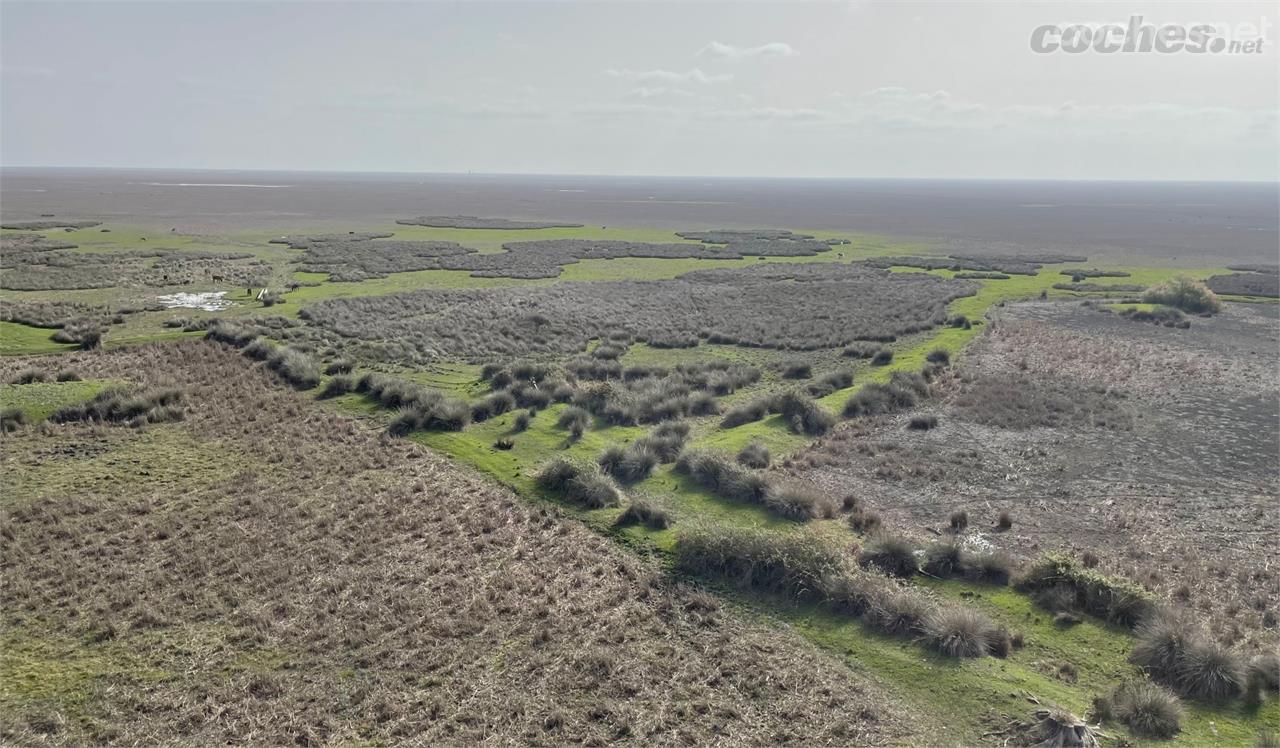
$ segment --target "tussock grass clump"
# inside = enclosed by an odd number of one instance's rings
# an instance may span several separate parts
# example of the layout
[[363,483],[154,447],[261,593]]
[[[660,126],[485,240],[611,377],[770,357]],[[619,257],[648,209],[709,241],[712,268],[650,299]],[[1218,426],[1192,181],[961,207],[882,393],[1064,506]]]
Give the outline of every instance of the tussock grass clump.
[[675,472],[687,476],[703,487],[726,499],[748,503],[763,503],[767,488],[767,482],[763,477],[739,466],[722,454],[705,450],[688,450],[681,454],[675,465]]
[[660,463],[667,463],[675,461],[679,456],[690,432],[690,427],[687,423],[680,421],[668,421],[659,425],[648,434],[637,440],[636,445],[646,448],[654,453]]
[[1163,611],[1146,619],[1136,630],[1137,641],[1130,656],[1131,661],[1145,670],[1153,679],[1168,685],[1184,696],[1206,700],[1220,700],[1238,695],[1245,687],[1247,680],[1245,667],[1239,655],[1211,638],[1186,615],[1168,611]]
[[677,568],[689,573],[721,579],[741,588],[785,595],[794,599],[817,600],[822,599],[823,579],[836,575],[843,568],[839,555],[819,539],[806,533],[781,534],[735,528],[696,527],[680,532],[676,545]]
[[892,374],[889,383],[868,383],[846,401],[842,414],[847,418],[881,415],[909,408],[928,395],[928,383],[920,373],[897,371]]
[[664,502],[653,496],[635,496],[630,501],[627,507],[619,516],[615,522],[618,526],[641,525],[654,530],[661,530],[669,528],[673,522],[673,517],[671,512]]
[[926,573],[936,577],[945,578],[962,574],[967,562],[967,555],[958,543],[941,541],[932,544],[925,549],[924,562],[921,569]]
[[620,494],[617,488],[607,476],[592,468],[583,467],[562,458],[558,458],[545,465],[536,477],[536,484],[546,490],[563,494],[566,498],[587,508],[601,508],[618,505],[620,499]]
[[598,464],[603,471],[623,483],[634,483],[647,479],[659,462],[658,453],[642,440],[638,440],[624,448],[619,445],[610,446],[599,459]]
[[807,362],[798,361],[794,362],[789,362],[784,365],[782,371],[782,376],[787,379],[807,379],[812,377],[812,366]]
[[964,550],[956,541],[940,541],[926,547],[921,570],[928,574],[940,578],[961,577],[974,581],[1002,585],[1007,584],[1011,574],[1012,562],[1004,555],[993,553],[974,554]]
[[48,374],[38,369],[30,368],[22,371],[9,382],[12,384],[19,385],[36,383],[40,383],[48,381]]
[[893,351],[887,348],[881,348],[875,352],[871,358],[871,364],[874,366],[885,366],[892,362],[894,356]]
[[746,467],[757,469],[763,469],[769,467],[771,460],[769,448],[759,441],[752,441],[742,448],[739,452],[736,457],[737,462]]
[[1001,636],[994,624],[985,616],[971,608],[955,606],[944,606],[934,611],[925,619],[923,640],[931,648],[945,655],[960,658],[977,658],[988,654],[994,640]]
[[943,348],[939,348],[931,351],[926,357],[927,363],[945,365],[950,363],[951,355],[949,351]]
[[287,347],[274,350],[266,360],[267,367],[296,389],[303,390],[308,390],[318,386],[320,379],[319,367],[311,357],[299,350]]
[[764,419],[771,412],[771,398],[765,397],[759,397],[732,407],[725,414],[720,425],[723,430]]
[[909,577],[916,573],[919,567],[914,545],[904,537],[889,535],[880,535],[867,544],[859,555],[859,563],[864,566],[873,566],[887,574],[898,577]]
[[0,431],[7,433],[15,431],[20,427],[28,422],[26,415],[20,408],[14,407],[8,407],[0,411]]
[[776,403],[776,409],[794,433],[812,436],[822,436],[835,424],[835,418],[818,403],[798,392],[790,392],[780,396]]
[[478,401],[471,406],[471,419],[475,422],[482,422],[491,418],[508,412],[516,407],[516,400],[511,393],[504,391],[492,393]]
[[330,378],[317,396],[320,399],[328,399],[346,394],[355,390],[356,384],[356,379],[348,375],[337,375]]
[[933,612],[936,606],[928,597],[903,590],[890,588],[872,596],[863,621],[872,628],[886,634],[898,636],[911,636],[923,634],[925,630],[925,622]]
[[808,386],[807,391],[809,395],[816,398],[825,396],[840,389],[852,386],[854,379],[854,374],[852,370],[842,369],[825,373]]
[[516,432],[522,432],[528,429],[533,417],[532,411],[525,411],[516,415],[512,424],[512,430]]
[[1132,581],[1108,577],[1096,571],[1084,568],[1070,556],[1056,552],[1046,554],[1029,566],[1015,585],[1017,589],[1033,594],[1050,588],[1059,587],[1070,590],[1076,598],[1077,608],[1093,615],[1129,626],[1135,626],[1156,611],[1157,605],[1151,594]]
[[910,417],[908,424],[908,429],[924,431],[931,430],[938,426],[939,420],[937,416],[932,414],[923,414]]
[[575,406],[569,406],[561,412],[556,422],[557,428],[573,431],[581,431],[586,429],[590,422],[590,414],[582,408]]
[[55,378],[55,381],[60,382],[73,382],[82,380],[81,376],[76,372],[71,370],[63,370],[58,373]]
[[338,359],[327,364],[324,370],[325,374],[331,376],[342,374],[349,374],[354,370],[354,366],[351,361],[344,359]]
[[811,486],[794,482],[772,484],[768,487],[764,499],[765,506],[781,516],[797,520],[806,520],[822,517],[827,518],[834,517],[836,513],[836,505],[825,493]]
[[1134,680],[1121,685],[1111,698],[1110,710],[1115,717],[1139,735],[1157,738],[1171,738],[1180,731],[1183,709],[1176,695],[1154,683],[1144,680]]
[[1213,314],[1221,311],[1222,305],[1216,294],[1205,283],[1183,276],[1179,276],[1169,281],[1151,287],[1143,294],[1143,301],[1147,303],[1160,304],[1193,314]]
[[87,421],[113,423],[127,423],[138,426],[148,423],[160,423],[181,420],[184,414],[182,404],[183,392],[175,387],[154,387],[145,389],[131,388],[114,388],[102,391],[87,402],[64,406],[53,413],[49,419],[56,423]]

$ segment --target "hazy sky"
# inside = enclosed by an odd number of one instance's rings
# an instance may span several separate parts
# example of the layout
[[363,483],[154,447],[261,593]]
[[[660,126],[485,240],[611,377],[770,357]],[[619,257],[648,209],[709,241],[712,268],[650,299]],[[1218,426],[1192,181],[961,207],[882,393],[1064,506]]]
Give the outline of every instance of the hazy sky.
[[[0,163],[7,164],[390,171],[701,175],[1139,179],[1278,179],[1277,18],[1274,4],[1014,3],[493,3],[0,3]],[[1134,12],[1155,23],[1253,24],[1266,34],[1261,54],[1033,54],[1028,40],[1040,24],[1127,22]]]

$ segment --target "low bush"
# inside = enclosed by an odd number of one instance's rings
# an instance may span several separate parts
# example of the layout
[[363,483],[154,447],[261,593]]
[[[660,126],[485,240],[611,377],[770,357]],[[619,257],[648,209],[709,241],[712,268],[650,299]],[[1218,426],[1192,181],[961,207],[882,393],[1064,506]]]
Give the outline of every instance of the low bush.
[[1176,695],[1150,681],[1134,680],[1121,685],[1111,698],[1110,710],[1116,718],[1139,735],[1157,738],[1171,738],[1180,731],[1183,712],[1181,705]]
[[938,426],[939,420],[937,416],[932,414],[913,415],[908,422],[908,429],[913,430],[932,430]]
[[[301,390],[308,390],[318,386],[320,378],[319,367],[311,357],[299,350],[287,347],[274,350],[266,360],[267,367],[295,388]],[[245,348],[247,354],[252,346]]]
[[789,362],[783,366],[782,377],[789,379],[809,379],[812,375],[812,366],[806,362]]
[[675,461],[680,454],[690,431],[689,425],[681,421],[668,421],[660,424],[647,435],[637,440],[636,445],[645,447],[653,452],[660,463],[667,463]]
[[733,428],[748,423],[764,419],[771,412],[771,399],[767,397],[759,397],[731,408],[725,413],[720,425],[723,429]]
[[634,483],[647,479],[660,460],[656,451],[642,440],[638,440],[624,448],[619,445],[611,445],[599,459],[598,463],[603,471],[623,483]]
[[1096,571],[1084,568],[1068,555],[1052,551],[1035,561],[1017,581],[1016,588],[1022,591],[1033,593],[1060,586],[1071,591],[1075,595],[1078,609],[1108,620],[1133,627],[1158,610],[1154,597],[1140,586],[1132,581],[1108,577]]
[[853,370],[837,370],[825,373],[807,387],[807,393],[814,398],[828,395],[838,390],[852,386],[854,379]]
[[863,621],[872,628],[886,634],[898,636],[911,636],[924,634],[926,621],[935,609],[935,605],[926,597],[906,591],[892,588],[872,596]]
[[15,407],[8,407],[0,411],[0,431],[7,433],[15,431],[21,426],[26,424],[28,420],[25,413],[19,408]]
[[1217,296],[1205,283],[1184,276],[1180,276],[1169,281],[1150,287],[1143,296],[1143,301],[1147,303],[1160,304],[1194,314],[1212,314],[1221,311],[1221,303]]
[[515,444],[512,438],[504,436],[496,440],[493,445],[494,448],[500,450],[505,451],[513,449]]
[[654,530],[661,530],[669,528],[673,522],[672,514],[665,504],[657,498],[648,496],[637,496],[632,498],[627,508],[619,516],[616,521],[617,526],[642,525]]
[[752,441],[742,448],[737,455],[736,459],[738,463],[749,468],[762,469],[769,467],[771,460],[770,452],[767,446],[758,441]]
[[78,373],[70,370],[63,370],[58,373],[55,378],[55,381],[60,382],[71,382],[80,381],[82,379]]
[[339,359],[327,364],[324,370],[325,374],[331,376],[342,374],[348,374],[352,372],[354,368],[353,364],[349,360],[343,359]]
[[780,396],[776,403],[776,408],[789,427],[794,433],[811,436],[822,436],[835,424],[835,418],[819,404],[813,400],[797,392],[790,392]]
[[518,414],[514,418],[512,427],[513,431],[520,432],[527,430],[533,417],[530,411],[526,411]]
[[984,656],[990,651],[994,643],[1008,635],[1001,633],[990,620],[980,613],[970,608],[955,606],[943,606],[929,614],[923,624],[923,640],[931,648],[945,655],[960,658],[975,658]]
[[702,450],[688,450],[681,454],[675,465],[675,472],[687,476],[701,486],[726,499],[746,503],[763,504],[768,485],[764,477],[743,468],[720,453]]
[[864,547],[859,555],[859,562],[863,567],[872,566],[889,575],[899,577],[910,577],[918,571],[919,563],[915,554],[916,549],[910,541],[900,536],[879,535]]
[[320,399],[326,399],[335,397],[346,394],[355,390],[356,382],[355,378],[348,375],[337,375],[330,378],[317,396]]
[[807,533],[781,534],[748,529],[699,527],[681,531],[676,544],[676,564],[681,571],[721,579],[738,587],[779,594],[802,600],[819,600],[823,598],[823,580],[840,573],[842,565],[839,554],[819,539]]
[[822,517],[827,518],[834,517],[836,512],[835,503],[821,491],[811,486],[793,482],[771,484],[766,491],[764,499],[765,506],[778,515],[796,520],[806,520]]
[[24,370],[16,376],[9,383],[19,385],[36,383],[40,383],[48,381],[48,376],[45,372],[32,368]]
[[954,533],[958,533],[963,531],[968,527],[969,518],[966,510],[958,510],[951,513],[948,519],[949,528]]
[[939,364],[946,365],[950,363],[950,352],[942,348],[938,348],[930,352],[926,357],[926,361],[933,364]]
[[874,366],[885,366],[892,362],[894,355],[892,350],[885,348],[880,348],[871,358],[871,364]]
[[134,426],[149,423],[158,423],[181,420],[183,416],[182,400],[184,395],[180,389],[172,387],[138,388],[114,388],[102,391],[87,402],[65,406],[54,412],[49,419],[56,423],[87,421],[117,423],[127,422]]
[[536,477],[536,484],[546,490],[564,494],[566,498],[587,508],[601,508],[618,505],[620,497],[618,489],[608,477],[593,469],[583,468],[560,457],[545,465]]
[[587,411],[580,407],[574,406],[569,406],[562,411],[556,422],[557,428],[580,432],[586,429],[590,422],[590,415]]
[[515,408],[516,401],[513,395],[506,391],[501,391],[492,393],[478,401],[471,406],[471,420],[475,422],[482,422],[496,416],[504,414]]
[[1234,696],[1242,691],[1246,681],[1245,668],[1238,655],[1214,641],[1187,616],[1169,611],[1163,611],[1149,617],[1136,630],[1136,642],[1129,658],[1153,679],[1168,685],[1186,697],[1210,700],[1222,699]]

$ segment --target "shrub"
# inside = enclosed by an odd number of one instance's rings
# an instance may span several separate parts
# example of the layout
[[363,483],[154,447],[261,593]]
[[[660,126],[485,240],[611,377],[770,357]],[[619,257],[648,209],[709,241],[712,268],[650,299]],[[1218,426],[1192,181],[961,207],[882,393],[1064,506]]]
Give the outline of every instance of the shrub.
[[1135,680],[1121,685],[1112,698],[1112,710],[1115,716],[1137,734],[1157,738],[1170,738],[1179,732],[1182,715],[1182,707],[1177,697],[1172,693],[1149,681]]
[[930,430],[937,427],[939,420],[936,415],[929,414],[912,416],[908,423],[908,429],[915,430]]
[[56,423],[79,421],[92,421],[116,423],[129,422],[135,425],[180,420],[183,416],[182,404],[183,394],[180,389],[170,387],[140,388],[114,388],[102,391],[88,402],[65,406],[54,412],[49,418]]
[[938,364],[945,365],[950,363],[950,353],[946,349],[938,348],[930,352],[926,357],[926,361],[933,364]]
[[1251,690],[1255,690],[1260,693],[1280,691],[1280,655],[1273,651],[1257,655],[1250,661],[1247,672],[1247,681]]
[[1149,288],[1143,296],[1144,302],[1172,307],[1192,314],[1212,314],[1221,311],[1221,303],[1217,296],[1202,282],[1184,276],[1180,276],[1169,281]]
[[1195,637],[1189,642],[1175,675],[1174,684],[1179,693],[1192,698],[1208,700],[1220,700],[1236,696],[1241,692],[1245,683],[1245,669],[1238,655],[1230,649],[1207,637]]
[[825,373],[807,387],[807,392],[811,397],[822,397],[838,390],[852,386],[854,379],[853,370],[837,370]]
[[345,359],[338,359],[328,364],[324,370],[325,374],[331,376],[341,374],[348,374],[352,372],[354,368],[353,363]]
[[969,518],[966,510],[958,510],[950,514],[948,521],[950,530],[955,533],[963,532],[968,527]]
[[1011,513],[1007,511],[1001,511],[997,520],[997,527],[999,530],[1006,531],[1011,529],[1013,523]]
[[1013,563],[1007,556],[997,553],[985,553],[968,557],[965,569],[965,575],[969,578],[979,581],[1000,585],[1007,585],[1012,576]]
[[582,470],[570,480],[565,490],[566,497],[573,501],[586,507],[594,509],[614,506],[619,503],[619,491],[608,477],[598,472],[587,470]]
[[[312,389],[318,385],[320,378],[319,369],[315,361],[305,353],[292,348],[276,349],[266,360],[267,367],[298,390],[305,390]],[[250,345],[244,352],[249,352]]]
[[256,337],[242,348],[243,355],[258,361],[264,361],[271,357],[276,348],[267,340],[261,337]]
[[346,375],[337,375],[329,379],[317,397],[320,399],[325,399],[335,397],[349,393],[355,389],[356,381],[353,377]]
[[1018,581],[1017,589],[1033,593],[1061,585],[1073,590],[1085,611],[1108,620],[1132,626],[1145,619],[1157,609],[1154,598],[1140,586],[1128,580],[1110,578],[1095,571],[1082,568],[1074,559],[1064,554],[1054,552],[1045,555],[1031,565]]
[[20,408],[14,407],[8,407],[0,411],[0,431],[7,433],[15,431],[21,426],[27,423],[27,419],[25,414]]
[[689,434],[690,428],[688,424],[680,421],[668,421],[661,424],[648,434],[637,441],[636,445],[641,445],[650,450],[656,455],[659,462],[665,463],[675,461],[678,457]]
[[655,530],[661,530],[670,527],[673,521],[672,515],[664,503],[654,497],[644,496],[638,496],[632,498],[626,510],[619,515],[616,524],[620,526],[626,526],[639,524]]
[[851,528],[856,532],[867,533],[875,532],[881,525],[881,519],[879,515],[873,512],[869,512],[861,508],[857,508],[850,515],[848,520]]
[[714,452],[697,450],[684,452],[675,463],[675,471],[679,474],[686,475],[700,485],[725,499],[747,503],[763,504],[769,486],[763,477],[739,466],[725,456]]
[[569,406],[562,411],[557,420],[557,427],[562,429],[575,430],[584,430],[590,422],[590,414],[585,410],[576,406]]
[[790,392],[779,397],[775,407],[794,433],[812,436],[824,435],[835,423],[834,417],[815,401],[797,392]]
[[524,432],[529,426],[533,417],[530,410],[517,414],[513,421],[513,430],[517,432]]
[[659,461],[656,451],[641,439],[624,448],[617,445],[609,447],[598,461],[601,469],[623,483],[635,483],[648,478]]
[[915,548],[911,542],[903,537],[887,535],[879,535],[863,549],[859,556],[859,563],[864,566],[873,566],[890,575],[900,577],[909,577],[918,571],[918,561],[915,554]]
[[976,658],[987,654],[994,639],[999,638],[998,630],[985,616],[970,608],[954,606],[945,606],[934,611],[925,619],[923,640],[931,648],[948,656],[962,658]]
[[940,541],[932,544],[925,549],[924,563],[922,569],[925,573],[942,578],[946,578],[963,573],[966,564],[967,556],[958,544],[953,542]]
[[489,395],[472,405],[471,412],[472,421],[480,422],[505,413],[515,408],[516,403],[515,399],[509,392],[499,391]]
[[560,492],[565,490],[570,480],[577,476],[579,472],[578,466],[562,458],[557,458],[543,466],[537,475],[535,481],[538,486],[550,491]]
[[514,441],[511,437],[499,437],[492,446],[496,449],[505,451],[510,450],[514,447]]
[[923,633],[926,619],[933,613],[934,605],[926,597],[903,590],[889,588],[872,596],[864,620],[870,627],[883,633],[899,636],[919,634]]
[[764,504],[774,512],[784,517],[797,520],[806,520],[821,517],[833,517],[836,511],[835,504],[825,494],[813,487],[798,483],[789,482],[787,483],[770,485],[765,493]]
[[837,574],[842,567],[839,555],[819,539],[806,533],[781,534],[748,529],[698,527],[681,532],[677,539],[675,552],[677,567],[686,572],[722,579],[739,587],[787,595],[796,599],[818,600],[822,598],[823,580]]
[[48,378],[44,372],[37,369],[32,368],[24,370],[13,379],[11,380],[11,384],[19,385],[26,384],[46,382]]
[[771,409],[770,399],[766,397],[761,397],[733,407],[726,412],[719,426],[724,429],[733,428],[747,423],[761,420],[767,416]]
[[871,358],[871,364],[874,366],[885,366],[892,362],[894,354],[892,350],[885,348],[880,348]]
[[758,441],[752,441],[742,448],[739,452],[736,458],[738,463],[750,468],[761,469],[767,468],[771,461],[770,451],[767,446]]
[[812,377],[812,367],[809,363],[803,362],[791,362],[784,365],[782,373],[783,377],[789,379],[806,379]]
[[81,378],[79,374],[70,370],[64,370],[59,372],[55,378],[57,382],[70,382],[81,381]]

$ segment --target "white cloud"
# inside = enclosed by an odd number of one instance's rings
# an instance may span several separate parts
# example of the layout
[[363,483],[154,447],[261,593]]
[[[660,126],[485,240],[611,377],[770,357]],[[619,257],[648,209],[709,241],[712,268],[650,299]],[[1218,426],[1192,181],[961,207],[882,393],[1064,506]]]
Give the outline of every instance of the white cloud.
[[781,42],[773,42],[751,47],[741,47],[716,41],[711,41],[696,54],[702,56],[732,60],[762,57],[791,57],[799,54],[791,45]]
[[627,69],[615,69],[611,68],[604,71],[606,75],[638,83],[653,83],[670,85],[687,83],[710,84],[727,82],[733,79],[732,74],[709,74],[697,68],[682,72],[671,71],[658,69],[644,71],[635,71]]
[[628,96],[631,96],[646,99],[664,96],[691,97],[695,94],[687,90],[673,87],[659,86],[650,87],[646,86],[641,86],[628,92]]

